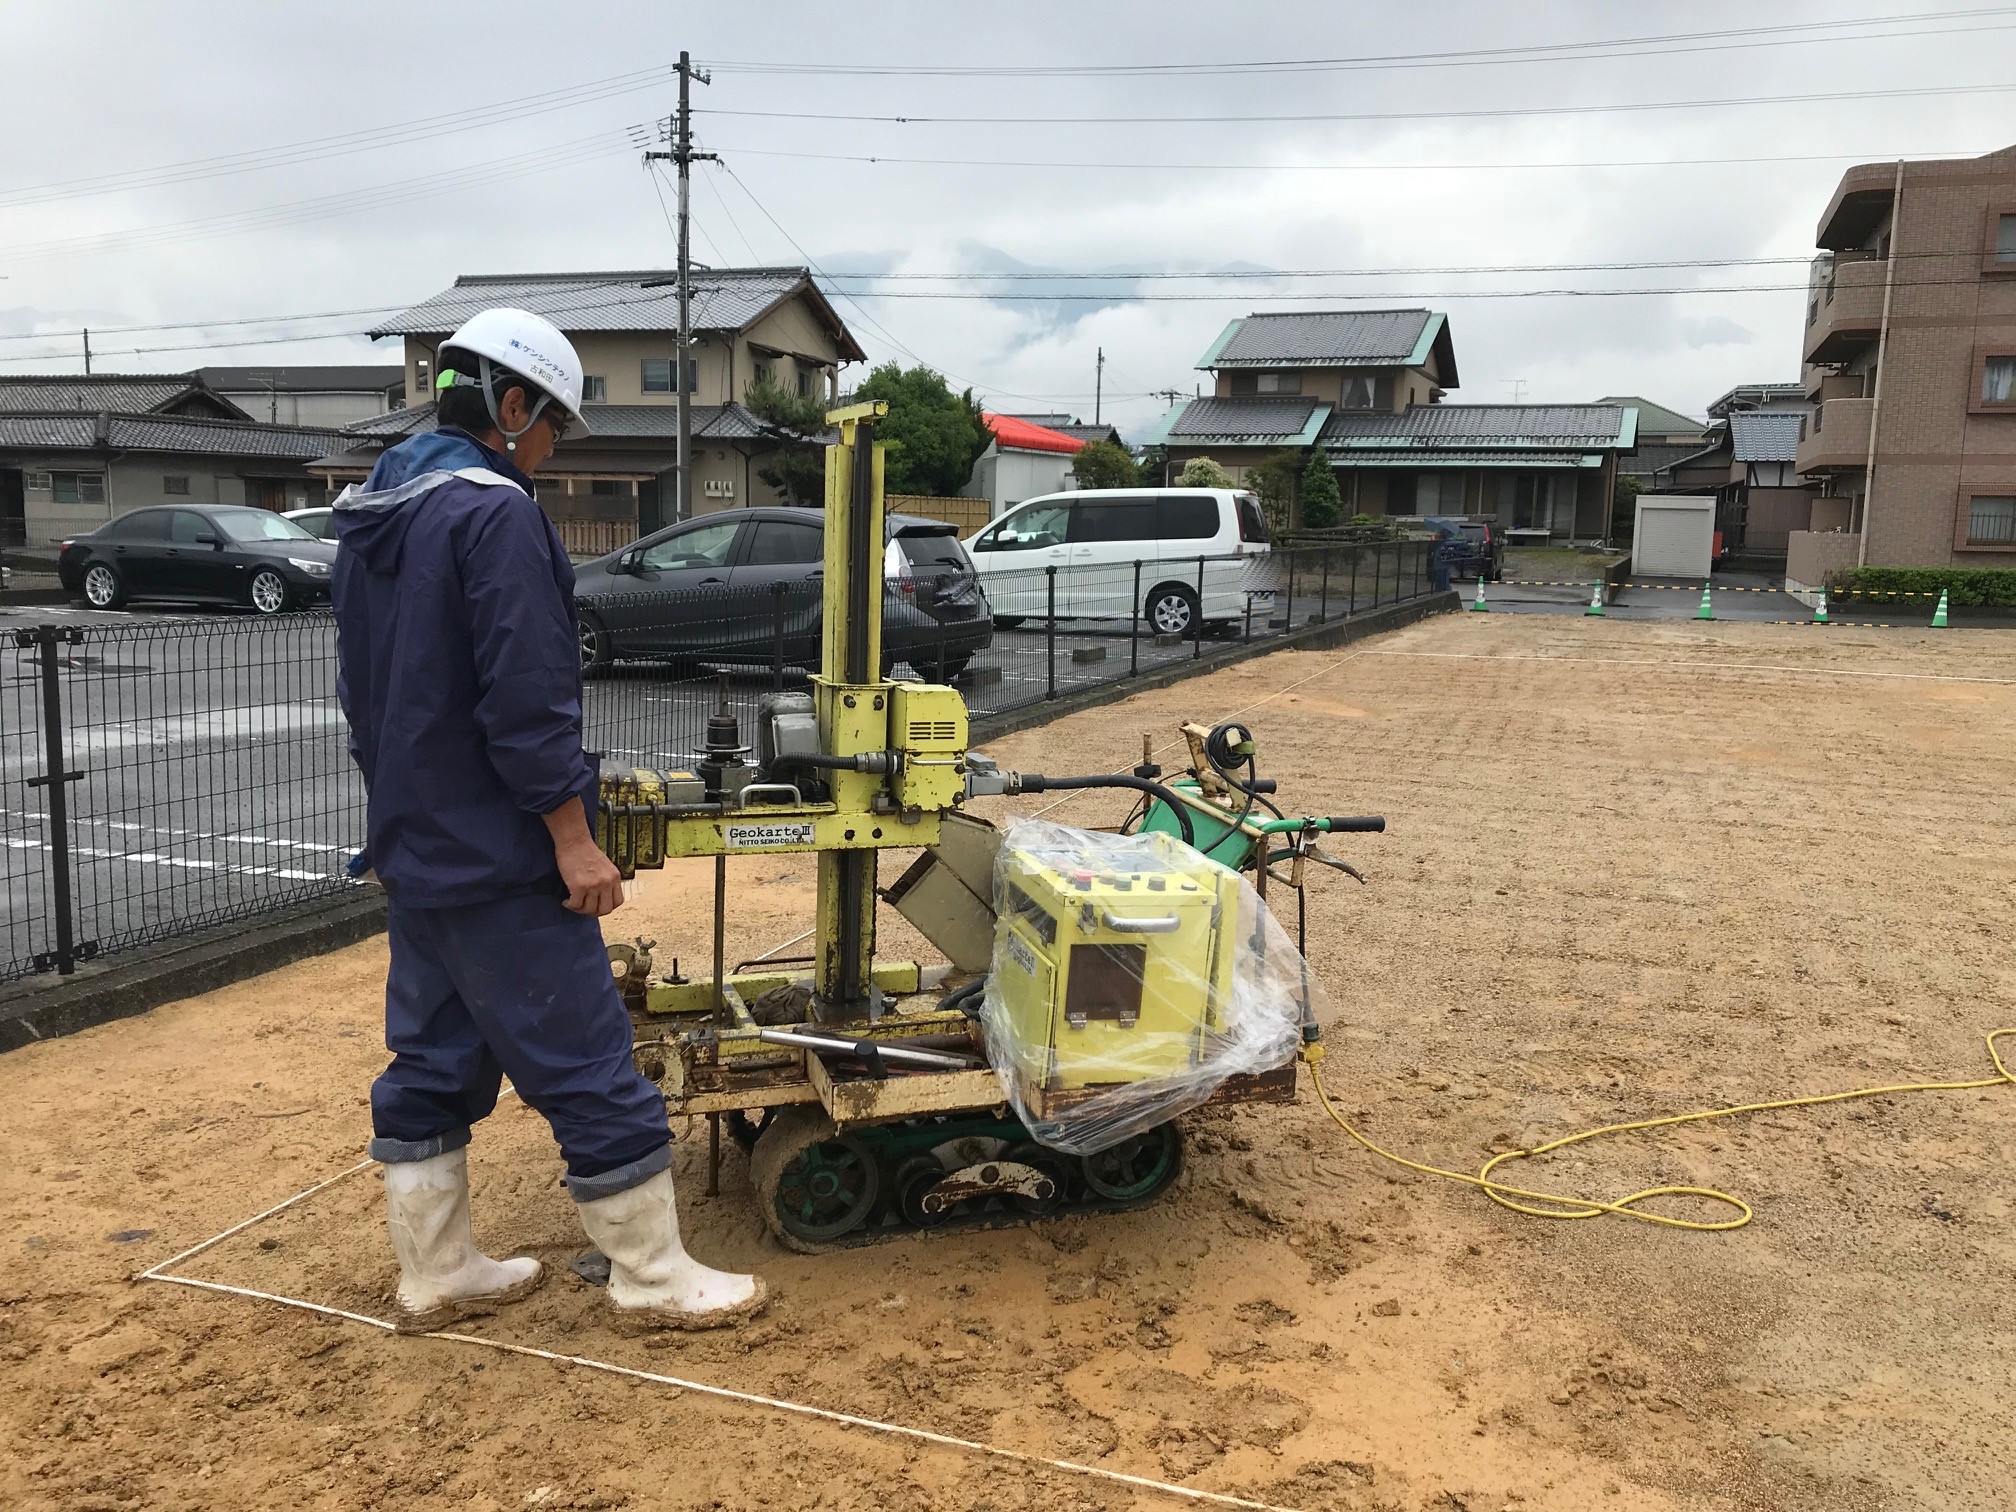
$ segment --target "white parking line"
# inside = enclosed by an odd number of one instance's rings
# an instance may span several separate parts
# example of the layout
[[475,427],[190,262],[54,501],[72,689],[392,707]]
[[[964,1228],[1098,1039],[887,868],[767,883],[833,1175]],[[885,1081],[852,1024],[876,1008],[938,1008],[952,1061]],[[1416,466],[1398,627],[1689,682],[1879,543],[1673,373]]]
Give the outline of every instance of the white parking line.
[[[74,856],[92,859],[232,875],[268,877],[297,880],[334,881],[349,881],[340,871],[319,872],[277,867],[253,867],[145,852],[123,852],[88,846],[71,846],[70,853]],[[0,844],[10,849],[50,852],[54,849],[50,843],[9,836],[0,836]]]
[[[209,832],[197,830],[150,826],[107,818],[73,816],[72,822],[106,828],[134,834],[151,834],[183,839],[215,840],[227,844],[270,847],[289,850],[329,853],[353,853],[359,845],[313,842],[252,834]],[[35,811],[23,811],[0,808],[0,818],[23,820],[38,824],[47,823],[47,814]]]

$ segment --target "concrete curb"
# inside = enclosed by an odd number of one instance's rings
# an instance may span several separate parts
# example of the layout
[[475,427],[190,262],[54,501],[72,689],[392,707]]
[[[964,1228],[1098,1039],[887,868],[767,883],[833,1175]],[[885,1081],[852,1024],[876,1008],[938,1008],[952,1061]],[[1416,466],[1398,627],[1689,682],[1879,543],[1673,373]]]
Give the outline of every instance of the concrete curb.
[[73,1033],[220,987],[313,955],[322,954],[384,931],[386,901],[381,890],[372,887],[336,898],[313,900],[249,924],[230,925],[100,963],[84,964],[71,977],[36,977],[0,988],[0,1053]]
[[[149,1011],[156,1006],[217,988],[374,936],[386,928],[384,894],[375,888],[302,904],[250,924],[232,925],[100,963],[87,963],[69,978],[42,976],[0,988],[0,1053]],[[1326,650],[1462,607],[1460,596],[1453,592],[1417,599],[1350,619],[1314,625],[1286,634],[1217,648],[1198,659],[1175,662],[1128,679],[971,721],[971,740],[979,742],[1040,725],[1135,693],[1157,689],[1281,650]]]

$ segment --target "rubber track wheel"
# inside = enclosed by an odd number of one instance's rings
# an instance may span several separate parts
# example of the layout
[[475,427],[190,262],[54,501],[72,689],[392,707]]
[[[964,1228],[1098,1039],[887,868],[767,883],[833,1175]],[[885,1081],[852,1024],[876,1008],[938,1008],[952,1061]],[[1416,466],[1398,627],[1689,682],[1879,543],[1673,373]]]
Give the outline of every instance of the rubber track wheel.
[[849,1247],[843,1242],[818,1243],[793,1234],[784,1227],[775,1203],[782,1175],[804,1150],[837,1137],[839,1130],[821,1106],[815,1104],[783,1107],[758,1137],[750,1156],[751,1174],[759,1208],[768,1229],[784,1247],[797,1252],[814,1255],[830,1253]]

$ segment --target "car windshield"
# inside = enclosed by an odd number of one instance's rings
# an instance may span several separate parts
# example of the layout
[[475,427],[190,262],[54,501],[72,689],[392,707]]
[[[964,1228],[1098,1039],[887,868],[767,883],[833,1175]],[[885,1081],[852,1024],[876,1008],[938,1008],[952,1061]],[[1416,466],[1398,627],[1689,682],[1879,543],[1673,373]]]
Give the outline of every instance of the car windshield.
[[281,541],[318,539],[296,522],[269,511],[246,508],[216,512],[212,517],[231,540],[246,542],[265,540]]

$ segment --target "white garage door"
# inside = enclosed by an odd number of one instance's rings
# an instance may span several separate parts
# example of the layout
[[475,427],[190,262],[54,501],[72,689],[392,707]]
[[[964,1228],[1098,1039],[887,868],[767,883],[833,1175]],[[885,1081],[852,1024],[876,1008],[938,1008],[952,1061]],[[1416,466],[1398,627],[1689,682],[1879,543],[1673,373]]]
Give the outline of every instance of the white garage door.
[[1659,498],[1642,496],[1637,502],[1632,571],[1637,576],[1706,578],[1711,570],[1715,509],[1714,499],[1705,497],[1677,496]]

